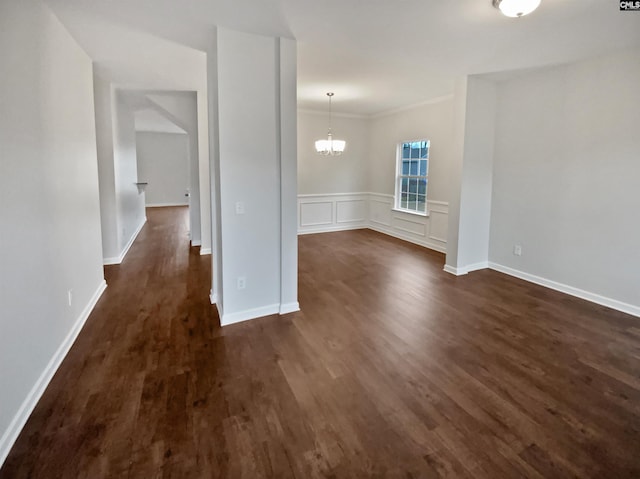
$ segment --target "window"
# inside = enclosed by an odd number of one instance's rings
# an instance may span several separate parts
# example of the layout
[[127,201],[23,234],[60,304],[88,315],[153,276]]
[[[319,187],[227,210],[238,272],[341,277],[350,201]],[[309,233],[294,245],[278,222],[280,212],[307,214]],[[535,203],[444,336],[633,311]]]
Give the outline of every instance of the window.
[[405,142],[399,144],[397,153],[396,206],[397,209],[413,213],[426,214],[428,174],[428,160],[430,140],[417,140]]

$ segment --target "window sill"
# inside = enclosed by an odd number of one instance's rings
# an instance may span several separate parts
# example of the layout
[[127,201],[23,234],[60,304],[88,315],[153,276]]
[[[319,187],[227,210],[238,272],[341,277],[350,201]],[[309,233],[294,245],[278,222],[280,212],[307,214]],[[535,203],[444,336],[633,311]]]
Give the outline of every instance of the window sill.
[[428,211],[424,213],[407,210],[396,208],[392,208],[392,211],[409,214],[410,215],[418,216],[423,217],[429,217],[429,213]]

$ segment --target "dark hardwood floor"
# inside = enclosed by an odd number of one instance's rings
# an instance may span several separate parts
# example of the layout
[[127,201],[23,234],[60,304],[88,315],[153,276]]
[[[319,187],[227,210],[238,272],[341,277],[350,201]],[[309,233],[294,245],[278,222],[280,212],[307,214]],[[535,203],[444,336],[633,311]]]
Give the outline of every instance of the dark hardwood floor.
[[186,210],[178,208],[149,209],[149,220],[122,265],[105,268],[109,286],[24,429],[0,473],[1,478],[357,478],[471,478],[640,477],[640,319],[635,318],[494,272],[481,271],[457,278],[443,272],[443,255],[367,230],[300,236],[300,312],[281,317],[273,316],[221,328],[214,307],[208,304],[211,259],[188,247]]

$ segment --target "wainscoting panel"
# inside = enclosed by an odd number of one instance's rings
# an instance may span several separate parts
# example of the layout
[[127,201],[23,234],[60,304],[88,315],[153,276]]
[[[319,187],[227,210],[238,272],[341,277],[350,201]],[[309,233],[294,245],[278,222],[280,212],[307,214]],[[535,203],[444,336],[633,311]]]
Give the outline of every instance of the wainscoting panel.
[[364,228],[368,228],[411,242],[445,253],[448,224],[448,202],[428,201],[429,216],[423,216],[394,210],[394,197],[385,193],[354,193],[315,195],[298,195],[299,222],[298,227],[298,234],[315,233]]
[[430,204],[429,239],[445,244],[447,240],[448,222],[448,205],[439,203],[432,206]]
[[366,199],[353,199],[351,200],[342,200],[336,201],[336,223],[366,222],[367,210],[367,203]]
[[318,201],[305,203],[300,205],[300,218],[299,223],[301,227],[312,227],[329,225],[333,225],[333,207],[332,202],[323,202]]
[[427,235],[425,233],[426,229],[426,220],[421,217],[416,215],[417,221],[412,219],[404,218],[399,217],[394,215],[393,222],[393,227],[398,230],[407,233],[418,235],[423,237]]
[[370,203],[370,223],[373,224],[390,227],[392,219],[391,213],[393,204],[393,197],[389,198],[384,196],[375,195],[371,194],[369,199]]
[[368,224],[368,193],[350,193],[346,194],[306,195],[298,195],[298,209],[299,213],[298,232],[300,234],[334,231],[353,229],[366,228]]

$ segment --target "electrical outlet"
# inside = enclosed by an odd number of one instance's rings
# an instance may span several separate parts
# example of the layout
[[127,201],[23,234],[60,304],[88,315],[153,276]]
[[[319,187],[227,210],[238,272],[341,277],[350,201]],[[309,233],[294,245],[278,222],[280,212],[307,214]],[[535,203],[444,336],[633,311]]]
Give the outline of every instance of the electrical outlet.
[[245,207],[243,202],[236,202],[235,208],[236,212],[237,215],[241,215],[245,213]]
[[522,245],[518,244],[516,244],[514,245],[513,254],[517,256],[522,256]]
[[237,282],[237,288],[238,290],[242,290],[245,289],[246,285],[246,278],[244,277],[238,277]]
[[70,306],[72,305],[73,297],[73,291],[74,290],[70,289],[68,291],[68,306]]

